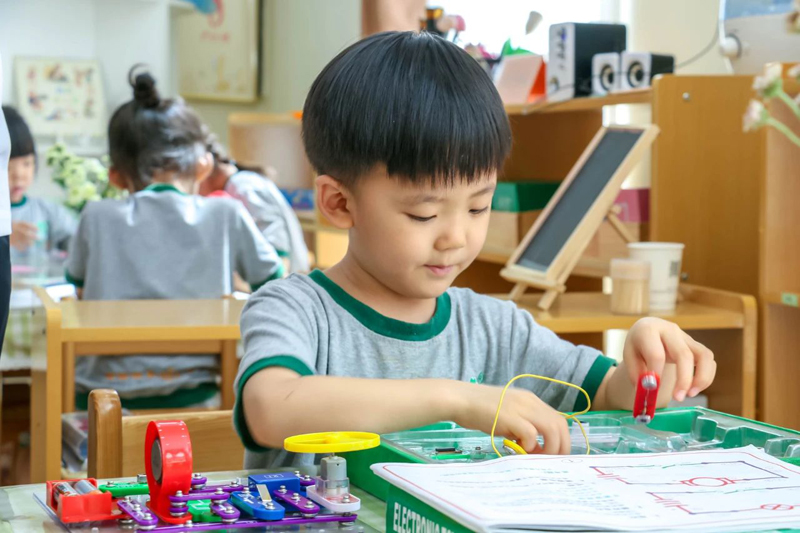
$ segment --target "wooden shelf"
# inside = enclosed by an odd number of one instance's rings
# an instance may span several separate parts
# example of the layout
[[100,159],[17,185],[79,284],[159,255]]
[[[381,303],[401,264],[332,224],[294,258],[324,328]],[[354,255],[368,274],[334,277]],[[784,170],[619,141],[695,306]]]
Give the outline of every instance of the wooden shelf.
[[526,115],[538,113],[547,113],[581,111],[599,109],[608,105],[633,104],[649,104],[652,99],[652,92],[651,88],[644,88],[604,96],[576,98],[564,101],[550,102],[544,99],[528,104],[506,105],[505,108],[508,115]]
[[[558,333],[601,332],[611,329],[628,329],[642,316],[615,315],[610,312],[610,296],[599,293],[568,292],[559,296],[551,309],[544,312],[535,306],[541,294],[527,294],[518,302],[520,307],[529,310],[539,324]],[[738,329],[744,327],[745,319],[743,313],[686,299],[677,305],[676,310],[669,313],[653,315],[675,323],[685,330],[718,329]],[[507,296],[497,295],[502,298]]]

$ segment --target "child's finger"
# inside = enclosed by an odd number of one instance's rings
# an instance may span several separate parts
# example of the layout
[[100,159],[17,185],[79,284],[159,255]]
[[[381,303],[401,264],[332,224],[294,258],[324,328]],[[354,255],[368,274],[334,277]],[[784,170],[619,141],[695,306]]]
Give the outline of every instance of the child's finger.
[[561,420],[562,424],[560,424],[561,445],[558,453],[564,455],[568,455],[571,453],[572,445],[571,440],[570,427],[566,419],[562,417]]
[[686,341],[694,356],[695,362],[694,378],[688,392],[689,397],[693,397],[706,388],[712,383],[715,376],[717,365],[714,359],[713,353],[705,346],[686,335]]
[[626,343],[625,347],[624,360],[628,369],[629,377],[632,384],[636,384],[640,375],[647,371],[653,371],[660,375],[662,374],[665,362],[665,351],[661,338],[657,329],[649,325],[638,335],[636,343]]
[[562,436],[557,419],[555,422],[548,421],[541,423],[538,428],[544,439],[543,453],[550,455],[555,455],[560,453],[562,442]]
[[685,336],[681,330],[677,328],[669,328],[661,332],[661,338],[667,353],[676,366],[676,381],[673,396],[677,401],[682,401],[685,397],[692,383],[695,363],[694,355],[686,341]]
[[537,436],[538,438],[538,431],[530,422],[520,419],[519,427],[515,428],[513,432],[518,444],[528,453],[534,453],[538,445]]

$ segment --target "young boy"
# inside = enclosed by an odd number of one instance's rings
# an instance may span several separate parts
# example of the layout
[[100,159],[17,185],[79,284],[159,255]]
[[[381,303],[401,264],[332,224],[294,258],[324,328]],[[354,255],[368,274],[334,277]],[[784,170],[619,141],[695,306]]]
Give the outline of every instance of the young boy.
[[[580,385],[591,396],[594,409],[632,409],[635,377],[646,368],[663,375],[659,404],[697,394],[712,382],[716,367],[712,353],[673,324],[654,318],[641,319],[630,329],[620,367],[591,348],[572,345],[535,323],[531,315],[513,304],[449,285],[476,257],[484,242],[497,175],[511,147],[510,127],[497,91],[476,62],[454,44],[427,34],[389,32],[371,36],[346,49],[326,66],[310,89],[303,112],[303,135],[308,156],[317,171],[318,207],[335,226],[350,231],[347,256],[332,268],[273,282],[252,295],[240,322],[246,351],[237,377],[236,426],[247,448],[246,468],[306,463],[313,457],[292,457],[279,449],[289,435],[323,431],[359,430],[385,433],[447,420],[489,433],[503,385],[518,373],[536,373]],[[557,412],[584,409],[586,400],[576,389],[540,380],[523,380],[506,395],[496,433],[517,441],[527,452],[570,453],[570,439],[565,418]]]
[[11,142],[11,150],[8,168],[8,182],[11,205],[12,229],[10,240],[12,248],[12,262],[24,259],[30,247],[37,238],[40,224],[46,225],[48,249],[58,249],[66,252],[70,240],[77,228],[77,218],[66,208],[58,204],[43,199],[28,196],[27,192],[34,180],[36,168],[36,151],[33,137],[28,126],[20,114],[11,106],[3,106],[2,110],[7,124]]

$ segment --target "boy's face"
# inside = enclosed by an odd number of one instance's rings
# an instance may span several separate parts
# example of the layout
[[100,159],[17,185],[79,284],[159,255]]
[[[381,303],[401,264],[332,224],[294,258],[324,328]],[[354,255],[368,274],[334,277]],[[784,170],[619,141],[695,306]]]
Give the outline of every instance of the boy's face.
[[31,155],[16,157],[9,160],[8,173],[8,178],[10,197],[11,203],[16,203],[20,202],[31,185],[33,181],[35,172],[35,157],[32,153]]
[[350,208],[353,224],[350,234],[349,250],[369,273],[394,292],[409,298],[435,298],[445,292],[459,274],[476,258],[484,243],[488,227],[492,198],[497,179],[496,172],[470,184],[456,182],[452,187],[409,184],[387,176],[384,171],[377,171],[359,181],[353,193]]

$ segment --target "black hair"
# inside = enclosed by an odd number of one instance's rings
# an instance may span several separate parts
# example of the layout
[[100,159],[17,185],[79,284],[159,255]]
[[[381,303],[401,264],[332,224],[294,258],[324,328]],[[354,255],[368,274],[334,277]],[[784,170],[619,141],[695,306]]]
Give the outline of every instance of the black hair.
[[141,67],[136,64],[129,73],[129,82],[133,89],[133,100],[122,105],[113,113],[108,129],[110,162],[130,181],[135,192],[144,189],[152,180],[153,173],[157,171],[173,171],[183,175],[193,173],[198,161],[205,152],[207,129],[193,109],[180,98],[162,99],[156,89],[154,79],[148,72],[133,73]]
[[218,167],[220,163],[232,165],[239,171],[248,171],[260,174],[265,175],[266,171],[263,167],[252,165],[245,165],[237,161],[230,157],[225,149],[219,141],[216,135],[209,131],[206,140],[206,150],[212,155],[214,162],[214,166]]
[[11,147],[10,158],[22,157],[30,155],[36,156],[36,151],[34,139],[26,122],[16,109],[10,106],[2,106],[2,109],[9,134]]
[[326,66],[314,81],[305,102],[302,123],[303,140],[308,157],[318,174],[328,174],[346,185],[353,185],[358,179],[377,165],[385,165],[389,175],[415,183],[422,182],[451,184],[458,180],[472,182],[494,171],[500,171],[511,148],[511,130],[501,99],[489,77],[475,60],[455,44],[432,34],[409,32],[384,32],[366,38],[345,49]]

